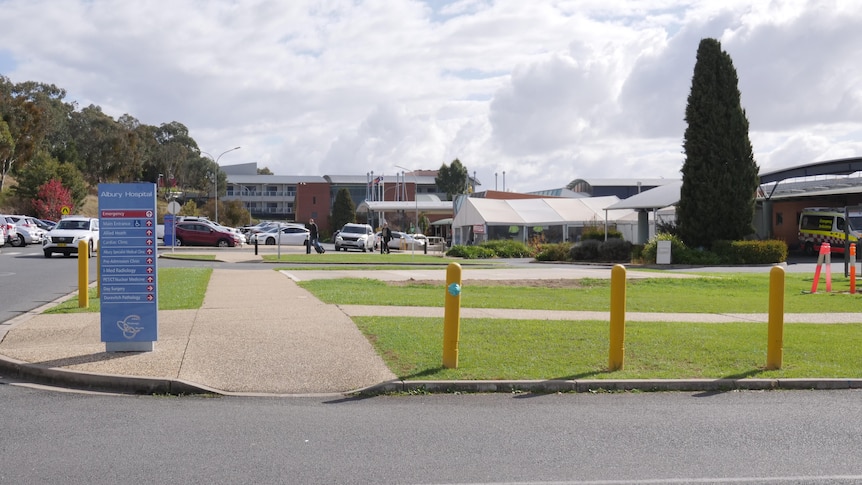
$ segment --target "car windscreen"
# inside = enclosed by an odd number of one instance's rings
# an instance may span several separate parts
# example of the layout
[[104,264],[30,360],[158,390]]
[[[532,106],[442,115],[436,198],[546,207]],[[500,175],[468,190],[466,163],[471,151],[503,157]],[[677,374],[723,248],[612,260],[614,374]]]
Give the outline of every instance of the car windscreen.
[[365,228],[361,227],[350,226],[347,226],[342,229],[342,232],[349,233],[365,234]]
[[56,228],[60,229],[83,230],[88,229],[88,221],[62,220],[57,224]]

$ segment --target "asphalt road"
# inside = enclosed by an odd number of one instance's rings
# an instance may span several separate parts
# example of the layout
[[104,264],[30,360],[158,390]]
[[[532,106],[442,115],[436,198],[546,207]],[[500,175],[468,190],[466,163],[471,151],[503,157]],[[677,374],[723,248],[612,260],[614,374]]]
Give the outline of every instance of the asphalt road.
[[[17,248],[6,245],[0,249],[0,322],[13,318],[78,290],[78,260],[76,256],[66,257],[55,255],[51,258],[44,258],[40,245],[33,245]],[[90,280],[95,281],[96,258],[90,258],[89,264]]]
[[845,484],[862,482],[862,419],[862,391],[566,394],[535,395],[497,394],[385,396],[369,398],[266,398],[142,397],[71,394],[7,385],[0,378],[1,483],[66,483],[70,484],[133,483],[288,483],[321,484],[538,483],[621,484],[694,483]]

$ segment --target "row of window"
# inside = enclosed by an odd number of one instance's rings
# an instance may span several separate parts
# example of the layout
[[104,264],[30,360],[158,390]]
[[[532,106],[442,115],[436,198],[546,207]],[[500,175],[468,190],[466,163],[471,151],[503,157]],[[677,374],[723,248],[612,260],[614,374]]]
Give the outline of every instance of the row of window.
[[229,186],[226,191],[226,196],[235,196],[239,197],[244,196],[246,197],[251,196],[283,197],[295,197],[296,193],[295,189],[286,191],[272,190],[265,190],[261,191],[253,190],[244,190],[240,188],[236,188]]

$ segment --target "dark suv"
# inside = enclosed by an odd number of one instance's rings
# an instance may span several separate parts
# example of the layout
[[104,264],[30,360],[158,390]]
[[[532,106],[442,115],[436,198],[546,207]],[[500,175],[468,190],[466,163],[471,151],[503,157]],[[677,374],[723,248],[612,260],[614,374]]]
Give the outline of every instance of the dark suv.
[[204,221],[183,221],[176,224],[176,239],[175,241],[177,246],[204,246],[233,247],[241,244],[236,234],[219,227],[210,224]]

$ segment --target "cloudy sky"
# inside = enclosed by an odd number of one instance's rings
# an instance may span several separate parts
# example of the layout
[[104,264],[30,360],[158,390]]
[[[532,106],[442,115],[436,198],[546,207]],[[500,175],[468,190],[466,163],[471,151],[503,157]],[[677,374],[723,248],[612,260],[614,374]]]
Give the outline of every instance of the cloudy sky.
[[176,120],[186,125],[202,150],[216,155],[237,145],[243,148],[222,157],[221,165],[255,162],[279,175],[395,174],[397,165],[413,169],[435,169],[457,157],[482,182],[480,189],[504,189],[518,191],[557,188],[576,178],[680,178],[684,113],[699,40],[706,37],[718,38],[735,63],[757,162],[763,172],[817,161],[862,155],[862,7],[856,0],[769,1],[603,0],[169,0],[0,0],[0,72],[14,82],[33,81],[57,84],[82,108],[93,103],[115,118],[127,113],[152,126]]

